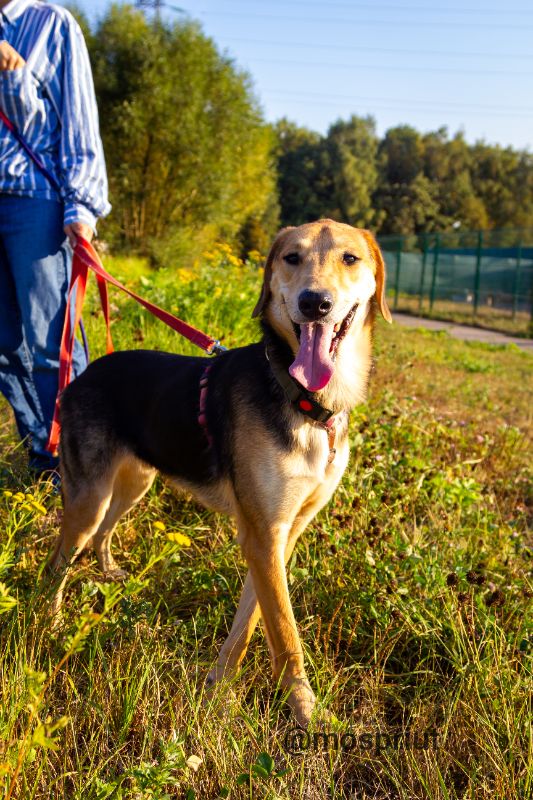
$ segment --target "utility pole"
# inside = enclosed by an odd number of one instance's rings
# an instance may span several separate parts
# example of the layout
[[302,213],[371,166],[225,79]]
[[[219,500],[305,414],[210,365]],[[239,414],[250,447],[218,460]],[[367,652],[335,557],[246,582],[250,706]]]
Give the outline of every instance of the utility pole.
[[157,21],[159,22],[161,18],[161,8],[163,4],[162,0],[136,0],[136,6],[143,8],[153,8],[155,11],[155,16]]
[[159,23],[161,20],[161,9],[165,7],[175,12],[186,14],[188,13],[183,9],[167,3],[162,0],[136,0],[136,6],[140,8],[149,8],[154,9],[156,21]]

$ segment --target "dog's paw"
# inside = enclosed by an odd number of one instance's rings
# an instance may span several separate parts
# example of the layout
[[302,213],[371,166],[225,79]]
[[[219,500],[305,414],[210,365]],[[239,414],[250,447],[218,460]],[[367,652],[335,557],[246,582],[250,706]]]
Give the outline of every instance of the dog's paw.
[[225,682],[226,684],[230,684],[234,681],[236,674],[236,670],[227,666],[223,666],[216,664],[210,671],[207,676],[205,682],[205,690],[207,695],[211,695],[216,685]]
[[329,732],[335,733],[339,733],[345,730],[347,723],[341,721],[331,712],[326,709],[320,702],[317,702],[312,714],[311,725],[320,727],[326,725]]
[[122,582],[126,580],[130,576],[126,570],[116,567],[108,570],[103,573],[103,582]]
[[62,626],[64,621],[62,612],[60,608],[56,607],[51,607],[49,614],[49,631],[51,635],[55,636],[60,630]]
[[287,698],[287,701],[299,726],[305,729],[310,722],[316,705],[316,698],[307,679],[308,678],[299,678],[292,681],[290,687],[290,691]]
[[224,669],[219,666],[215,665],[205,679],[202,703],[205,712],[216,719],[222,724],[228,723],[236,714],[240,708],[235,687],[236,670],[228,669]]

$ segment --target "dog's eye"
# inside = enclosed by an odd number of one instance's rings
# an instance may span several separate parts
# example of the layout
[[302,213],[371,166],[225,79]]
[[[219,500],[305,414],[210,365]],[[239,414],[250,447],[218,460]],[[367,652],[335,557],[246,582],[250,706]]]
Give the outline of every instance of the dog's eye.
[[360,258],[352,254],[348,253],[344,253],[343,258],[343,262],[347,265],[353,265],[355,262],[360,260]]
[[300,257],[298,253],[294,252],[286,255],[282,258],[289,264],[294,265],[298,265],[300,261]]

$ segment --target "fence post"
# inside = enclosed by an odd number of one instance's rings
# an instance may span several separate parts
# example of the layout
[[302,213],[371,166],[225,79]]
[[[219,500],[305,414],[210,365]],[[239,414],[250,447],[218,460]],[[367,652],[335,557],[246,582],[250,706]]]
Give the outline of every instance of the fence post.
[[431,313],[434,304],[435,296],[436,278],[438,266],[439,253],[440,241],[440,235],[438,232],[435,237],[434,251],[433,262],[433,268],[431,285],[430,296],[430,302],[429,309]]
[[533,281],[531,282],[530,293],[530,318],[529,329],[528,333],[529,337],[533,337]]
[[394,293],[394,300],[393,309],[396,310],[398,305],[399,285],[400,274],[401,258],[403,242],[404,241],[403,237],[400,237],[397,251],[396,256],[395,284]]
[[482,247],[483,237],[483,233],[480,229],[478,232],[478,238],[476,256],[476,264],[474,286],[474,296],[473,313],[474,317],[477,315],[479,300],[480,272]]
[[419,312],[422,310],[423,294],[424,285],[426,268],[428,251],[428,238],[427,233],[423,233],[423,250],[421,271],[421,275],[419,289],[419,299],[418,308]]
[[517,251],[516,264],[515,268],[513,290],[512,313],[512,319],[515,320],[517,311],[518,301],[519,275],[521,266],[522,244],[520,240],[517,245]]

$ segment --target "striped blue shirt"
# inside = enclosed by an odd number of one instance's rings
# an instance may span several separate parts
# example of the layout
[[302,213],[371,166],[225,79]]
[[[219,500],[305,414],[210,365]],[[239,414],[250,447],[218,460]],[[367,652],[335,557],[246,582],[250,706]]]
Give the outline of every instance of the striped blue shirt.
[[64,201],[64,225],[80,221],[95,228],[96,218],[106,215],[111,210],[107,198],[107,179],[102,145],[99,133],[98,115],[90,65],[86,45],[78,24],[66,9],[34,0],[11,0],[0,12],[0,41],[5,40],[26,60],[26,65],[18,70],[0,71],[0,107],[26,140],[32,150],[38,154],[61,188],[60,197],[0,120],[0,192],[46,199]]

